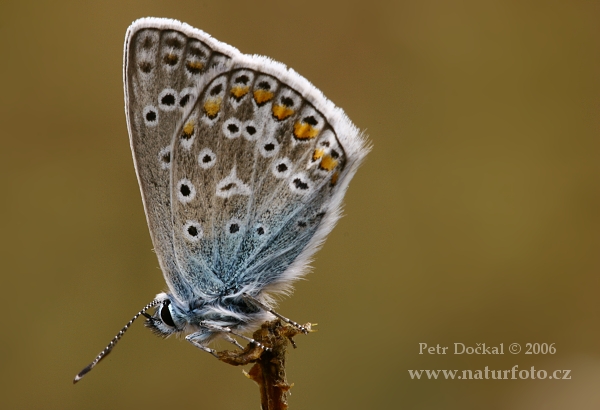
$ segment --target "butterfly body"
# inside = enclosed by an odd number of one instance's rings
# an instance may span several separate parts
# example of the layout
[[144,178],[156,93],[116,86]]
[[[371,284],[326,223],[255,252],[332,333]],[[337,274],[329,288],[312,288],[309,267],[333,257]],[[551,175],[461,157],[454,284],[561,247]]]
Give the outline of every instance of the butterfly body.
[[[134,316],[92,363],[81,371],[73,381],[78,381],[109,353],[135,319],[142,315],[147,317],[146,325],[159,335],[187,334],[186,339],[199,348],[215,354],[207,345],[216,337],[221,336],[238,345],[229,335],[233,333],[252,341],[241,334],[278,314],[270,310],[275,293],[289,293],[293,282],[305,274],[310,260],[340,217],[342,199],[351,179],[370,148],[365,138],[341,110],[305,79],[289,68],[266,57],[245,54],[184,23],[170,19],[144,18],[134,22],[127,31],[124,50],[125,108],[131,147],[151,237],[168,289]],[[145,312],[155,306],[157,310],[151,316]]]

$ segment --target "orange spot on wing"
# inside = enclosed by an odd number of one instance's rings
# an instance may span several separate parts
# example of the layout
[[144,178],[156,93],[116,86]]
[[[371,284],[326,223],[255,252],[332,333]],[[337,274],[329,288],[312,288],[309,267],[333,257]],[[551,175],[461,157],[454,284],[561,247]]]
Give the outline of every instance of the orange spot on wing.
[[184,126],[183,131],[183,137],[187,139],[191,138],[194,132],[194,123],[195,122],[191,121]]
[[206,114],[210,119],[214,119],[217,115],[219,113],[222,100],[223,99],[220,98],[216,99],[210,99],[205,102],[204,106],[204,110]]
[[337,170],[332,176],[331,180],[331,184],[332,186],[336,184],[339,177],[339,173]]
[[316,149],[313,154],[313,158],[312,156],[313,161],[315,161],[319,159],[323,156],[324,152],[324,150],[322,149]]
[[261,89],[258,89],[254,91],[254,98],[257,104],[262,104],[269,101],[274,97],[274,93],[273,92]]
[[318,130],[309,124],[305,123],[297,122],[294,125],[294,130],[293,132],[295,137],[302,140],[311,139],[317,136]]
[[231,93],[235,98],[239,100],[249,92],[249,87],[247,86],[235,86],[231,88]]
[[198,61],[188,61],[186,64],[187,68],[191,71],[195,72],[199,72],[204,66],[204,64],[202,62]]
[[273,115],[279,120],[283,120],[287,118],[293,114],[294,110],[284,105],[274,105],[272,109]]
[[338,161],[334,159],[329,155],[325,155],[322,159],[320,164],[320,168],[324,170],[329,171],[333,170],[337,165]]
[[177,63],[178,59],[177,55],[175,54],[170,53],[165,55],[164,58],[165,63],[169,64],[170,65],[174,65]]

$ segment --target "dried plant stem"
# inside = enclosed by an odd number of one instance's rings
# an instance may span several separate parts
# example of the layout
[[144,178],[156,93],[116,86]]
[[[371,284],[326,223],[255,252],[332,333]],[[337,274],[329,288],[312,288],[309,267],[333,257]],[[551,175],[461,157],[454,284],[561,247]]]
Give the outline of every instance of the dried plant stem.
[[[279,319],[274,321],[266,322],[253,334],[253,338],[260,343],[270,348],[270,351],[265,351],[261,348],[253,344],[249,344],[243,351],[223,351],[217,353],[220,360],[231,365],[237,366],[255,363],[248,373],[244,372],[246,376],[258,384],[261,396],[261,409],[266,410],[288,410],[287,397],[287,392],[293,385],[287,383],[285,371],[285,358],[288,340],[295,349],[296,346],[292,338],[301,332],[298,328],[282,323]],[[310,330],[312,324],[308,323],[303,326]]]

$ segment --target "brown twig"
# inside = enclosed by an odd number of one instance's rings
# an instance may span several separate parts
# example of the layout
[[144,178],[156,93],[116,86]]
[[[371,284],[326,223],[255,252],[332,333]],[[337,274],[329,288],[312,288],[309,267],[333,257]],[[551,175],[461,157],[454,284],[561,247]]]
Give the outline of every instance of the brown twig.
[[[287,383],[285,371],[285,358],[288,340],[295,349],[296,346],[292,338],[302,332],[297,328],[283,323],[278,319],[270,322],[266,322],[253,334],[253,338],[260,343],[271,349],[266,351],[254,344],[250,344],[242,351],[223,351],[217,353],[220,360],[231,365],[237,366],[255,363],[248,373],[244,372],[246,376],[257,383],[260,389],[262,410],[288,410],[287,393],[293,385]],[[303,326],[311,331],[311,324],[307,323]]]

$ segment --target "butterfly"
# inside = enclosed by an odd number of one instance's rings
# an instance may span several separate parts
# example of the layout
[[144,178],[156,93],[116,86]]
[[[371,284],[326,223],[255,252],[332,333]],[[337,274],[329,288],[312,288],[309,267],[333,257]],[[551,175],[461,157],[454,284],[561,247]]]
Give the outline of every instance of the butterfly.
[[[307,80],[286,66],[263,56],[247,55],[199,30],[175,20],[159,18],[142,18],[132,23],[127,31],[124,49],[125,108],[132,152],[148,224],[155,251],[168,288],[136,314],[94,361],[74,378],[78,381],[109,353],[135,319],[142,315],[146,317],[146,326],[159,336],[182,334],[194,345],[212,354],[209,343],[220,336],[239,346],[231,334],[256,342],[242,334],[273,318],[273,295],[290,293],[293,282],[305,273],[311,258],[340,217],[342,200],[351,179],[370,148],[365,136],[352,123],[347,116]],[[146,312],[156,307],[152,316]]]

